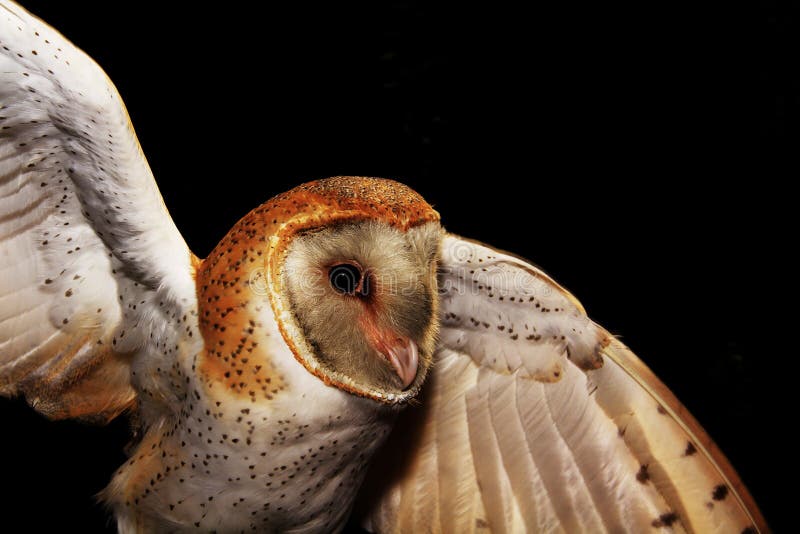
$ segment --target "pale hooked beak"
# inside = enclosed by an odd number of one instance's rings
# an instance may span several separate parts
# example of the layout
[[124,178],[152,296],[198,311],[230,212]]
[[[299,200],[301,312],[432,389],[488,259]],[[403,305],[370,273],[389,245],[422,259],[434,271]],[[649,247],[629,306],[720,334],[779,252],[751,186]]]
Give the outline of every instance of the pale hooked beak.
[[399,338],[393,343],[389,344],[383,352],[399,377],[403,384],[403,389],[407,389],[412,383],[416,377],[419,363],[418,346],[413,340]]
[[390,329],[378,327],[371,319],[369,315],[364,315],[362,319],[362,326],[367,338],[374,348],[386,359],[402,382],[402,389],[407,389],[414,381],[417,374],[419,362],[419,350],[415,341]]

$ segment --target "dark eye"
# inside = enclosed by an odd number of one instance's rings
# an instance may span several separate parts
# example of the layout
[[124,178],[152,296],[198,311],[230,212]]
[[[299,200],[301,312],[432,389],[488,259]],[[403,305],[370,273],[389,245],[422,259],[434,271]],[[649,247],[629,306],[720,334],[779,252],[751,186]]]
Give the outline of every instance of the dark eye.
[[329,280],[332,288],[340,294],[355,295],[357,290],[361,290],[360,285],[362,277],[362,272],[357,266],[346,263],[332,266],[329,271]]

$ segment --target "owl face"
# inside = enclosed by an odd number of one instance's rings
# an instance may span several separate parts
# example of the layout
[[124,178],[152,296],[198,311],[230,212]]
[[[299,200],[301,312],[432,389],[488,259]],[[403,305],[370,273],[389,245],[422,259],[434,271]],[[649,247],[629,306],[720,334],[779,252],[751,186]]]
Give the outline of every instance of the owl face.
[[306,230],[295,236],[288,247],[281,273],[286,303],[309,351],[303,356],[312,360],[322,378],[336,385],[343,383],[355,393],[385,399],[395,399],[413,395],[423,382],[431,363],[438,326],[437,309],[436,267],[442,231],[437,221],[402,230],[378,220],[362,220]]

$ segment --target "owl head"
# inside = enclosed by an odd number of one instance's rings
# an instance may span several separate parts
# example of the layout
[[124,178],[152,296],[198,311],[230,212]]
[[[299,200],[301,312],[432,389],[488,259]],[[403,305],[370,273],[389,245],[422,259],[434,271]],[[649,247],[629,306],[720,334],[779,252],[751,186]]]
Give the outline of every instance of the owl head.
[[402,402],[416,395],[430,367],[438,328],[436,268],[442,232],[437,212],[410,188],[392,181],[372,178],[337,177],[305,184],[277,197],[252,213],[268,228],[269,244],[265,260],[268,292],[282,335],[297,359],[311,372],[328,384],[358,395],[389,403]]

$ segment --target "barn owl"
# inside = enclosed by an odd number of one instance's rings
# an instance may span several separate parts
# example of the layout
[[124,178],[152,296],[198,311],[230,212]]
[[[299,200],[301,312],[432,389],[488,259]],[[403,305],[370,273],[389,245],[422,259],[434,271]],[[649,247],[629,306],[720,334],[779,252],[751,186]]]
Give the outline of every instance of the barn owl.
[[227,531],[326,532],[340,530],[351,515],[373,532],[457,531],[684,531],[765,532],[767,526],[740,479],[698,424],[655,376],[618,340],[589,319],[578,301],[537,267],[515,256],[446,232],[437,213],[420,195],[399,183],[374,178],[340,177],[304,184],[265,203],[243,217],[205,260],[193,256],[168,214],[116,90],[97,65],[62,36],[12,2],[1,1],[0,26],[0,395],[23,395],[34,408],[52,419],[71,418],[103,423],[129,411],[140,426],[128,461],[114,474],[102,497],[114,511],[120,532]]

